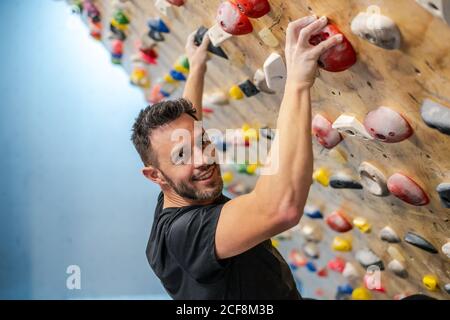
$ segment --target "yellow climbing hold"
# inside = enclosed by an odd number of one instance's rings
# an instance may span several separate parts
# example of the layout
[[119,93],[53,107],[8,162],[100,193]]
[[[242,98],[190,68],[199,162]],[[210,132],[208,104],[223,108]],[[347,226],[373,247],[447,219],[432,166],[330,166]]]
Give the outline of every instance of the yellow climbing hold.
[[435,291],[438,287],[438,279],[435,275],[429,274],[427,275],[425,275],[422,280],[424,286],[430,291]]
[[278,248],[279,246],[279,240],[272,238],[271,237],[271,242],[273,247]]
[[366,219],[362,217],[357,217],[353,219],[353,223],[361,232],[365,233],[370,232],[371,227],[367,220],[368,219]]
[[165,82],[170,83],[172,84],[177,82],[177,80],[173,79],[171,75],[170,74],[166,74],[163,78]]
[[256,170],[257,170],[258,166],[257,164],[248,164],[246,168],[246,172],[251,175],[255,174]]
[[329,179],[330,175],[329,171],[325,168],[320,168],[316,170],[315,170],[313,174],[313,179],[315,180],[322,185],[326,187],[329,185]]
[[233,85],[230,89],[229,92],[229,96],[233,99],[238,100],[243,99],[244,95],[241,89],[237,85]]
[[355,300],[369,300],[373,297],[371,297],[371,293],[366,288],[360,287],[358,287],[354,289],[352,293],[352,299]]
[[111,21],[111,25],[115,27],[117,29],[123,31],[127,30],[128,26],[127,24],[121,24],[115,20],[114,17]]
[[227,171],[222,174],[222,178],[224,183],[227,184],[233,181],[233,173],[229,171]]
[[177,62],[177,63],[174,64],[173,69],[178,72],[184,73],[185,74],[189,73],[189,69],[185,68],[184,66]]
[[340,251],[351,251],[352,249],[352,244],[351,240],[341,237],[337,236],[333,239],[332,246],[333,250]]

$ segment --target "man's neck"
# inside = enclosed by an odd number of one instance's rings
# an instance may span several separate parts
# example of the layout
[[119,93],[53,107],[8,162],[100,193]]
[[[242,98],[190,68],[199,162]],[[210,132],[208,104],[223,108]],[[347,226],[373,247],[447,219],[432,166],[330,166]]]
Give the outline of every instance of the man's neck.
[[193,200],[184,198],[173,192],[169,191],[163,191],[164,197],[163,209],[171,207],[180,207],[196,205],[207,205],[213,203],[215,199],[201,200]]

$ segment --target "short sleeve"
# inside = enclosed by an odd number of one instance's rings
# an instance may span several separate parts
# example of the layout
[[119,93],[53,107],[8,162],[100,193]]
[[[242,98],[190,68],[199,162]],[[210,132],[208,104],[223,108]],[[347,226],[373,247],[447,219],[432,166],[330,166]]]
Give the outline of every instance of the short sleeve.
[[209,283],[215,282],[220,278],[227,266],[227,261],[218,261],[215,251],[215,235],[218,222],[223,204],[209,206],[196,208],[181,214],[170,225],[167,232],[167,242],[169,250],[177,261],[186,272],[198,282]]

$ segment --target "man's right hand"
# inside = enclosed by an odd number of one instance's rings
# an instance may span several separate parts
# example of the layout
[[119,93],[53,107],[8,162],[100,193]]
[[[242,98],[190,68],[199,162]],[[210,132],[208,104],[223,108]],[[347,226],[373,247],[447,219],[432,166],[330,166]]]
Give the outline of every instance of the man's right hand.
[[319,58],[325,51],[342,42],[343,38],[342,34],[335,35],[322,42],[316,46],[311,45],[309,41],[311,37],[316,34],[326,26],[328,21],[325,16],[319,19],[315,16],[308,16],[292,22],[288,24],[285,50],[287,69],[287,87],[293,86],[303,88],[311,88],[314,83],[317,72],[318,64],[317,62]]

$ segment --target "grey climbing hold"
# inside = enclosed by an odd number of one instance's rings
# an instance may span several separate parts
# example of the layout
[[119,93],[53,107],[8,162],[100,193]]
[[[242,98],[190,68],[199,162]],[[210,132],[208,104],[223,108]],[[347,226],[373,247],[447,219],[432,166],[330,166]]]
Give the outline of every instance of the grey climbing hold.
[[391,227],[387,226],[380,231],[379,235],[381,240],[386,241],[390,243],[397,243],[401,241],[400,237],[397,234]]
[[[201,26],[197,31],[194,38],[194,43],[198,46],[201,44],[205,35],[208,31],[207,27]],[[208,46],[208,51],[212,53],[225,59],[228,59],[228,57],[221,47],[216,47],[211,42]]]
[[396,49],[400,48],[401,42],[401,37],[400,32],[396,24],[389,17],[373,12],[360,12],[353,20],[351,24],[351,29],[353,33],[365,40],[379,47],[390,50]]
[[358,251],[357,251],[355,256],[357,261],[366,269],[371,266],[376,266],[380,268],[380,270],[384,270],[384,265],[382,260],[371,250],[366,248],[367,249],[362,249]]
[[396,275],[403,278],[406,278],[408,274],[404,265],[399,261],[395,259],[388,263],[388,269]]
[[276,92],[269,88],[266,81],[266,77],[263,69],[259,69],[255,72],[253,80],[255,84],[256,87],[262,92],[269,94],[275,94]]
[[254,96],[260,92],[256,87],[250,80],[246,80],[246,81],[240,84],[239,83],[239,87],[245,95],[246,97],[250,97]]
[[450,258],[450,241],[448,242],[447,243],[443,245],[441,249],[444,254],[449,258]]
[[436,129],[445,134],[450,135],[450,109],[436,102],[429,99],[425,99],[422,105],[421,110],[421,114],[422,118],[427,125],[432,128]]
[[409,232],[404,236],[404,241],[419,248],[431,253],[436,253],[438,252],[434,246],[428,241],[422,237],[414,233],[410,232]]
[[341,189],[360,189],[364,188],[362,186],[355,178],[348,174],[344,172],[340,172],[330,177],[329,184],[332,188]]
[[306,256],[313,259],[318,259],[319,257],[319,250],[316,244],[312,242],[308,242],[303,246],[303,250]]
[[450,294],[450,283],[448,283],[444,285],[444,288],[447,293]]
[[442,183],[437,186],[436,190],[438,193],[441,200],[442,205],[446,208],[450,208],[450,183]]

